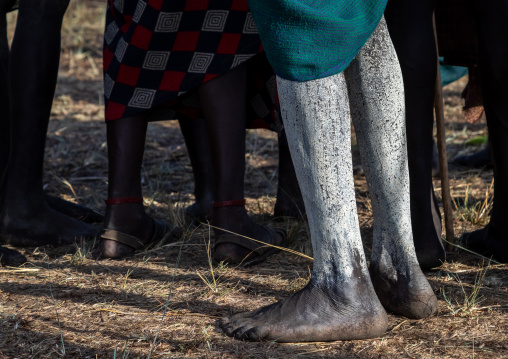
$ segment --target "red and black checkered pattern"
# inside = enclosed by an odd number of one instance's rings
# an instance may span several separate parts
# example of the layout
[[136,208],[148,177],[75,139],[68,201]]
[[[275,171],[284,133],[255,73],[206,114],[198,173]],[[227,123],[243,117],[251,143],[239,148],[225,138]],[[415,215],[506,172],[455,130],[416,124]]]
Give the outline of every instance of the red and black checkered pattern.
[[[171,117],[168,112],[179,118],[200,116],[199,104],[191,90],[263,52],[255,24],[247,6],[247,0],[108,0],[108,7],[104,40],[104,86],[106,110],[106,120],[115,120],[144,111],[157,109],[156,113],[166,112],[164,119]],[[250,83],[257,89],[252,94],[251,103],[260,117],[268,112],[267,118],[272,117],[276,101],[276,92],[272,88],[275,84],[275,76],[263,55],[249,67],[256,74]],[[161,119],[160,115],[152,118]]]

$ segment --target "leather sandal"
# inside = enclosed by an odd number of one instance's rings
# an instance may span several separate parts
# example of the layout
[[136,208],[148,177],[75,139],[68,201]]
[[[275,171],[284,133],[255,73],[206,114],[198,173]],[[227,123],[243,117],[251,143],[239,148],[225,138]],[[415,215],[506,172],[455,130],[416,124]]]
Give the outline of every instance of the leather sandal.
[[[269,241],[268,243],[252,240],[248,238],[226,232],[219,229],[215,229],[215,238],[212,250],[212,255],[215,261],[225,260],[216,254],[216,247],[220,244],[233,244],[251,251],[246,257],[239,261],[230,260],[229,263],[241,263],[242,267],[251,266],[259,263],[265,260],[272,255],[281,251],[281,247],[287,246],[288,240],[286,231],[280,228],[275,228],[259,226],[269,234]],[[236,206],[245,206],[245,199],[238,200],[214,202],[214,208]]]
[[[183,232],[181,228],[159,220],[152,218],[153,224],[153,233],[150,239],[144,241],[137,237],[114,229],[104,228],[99,232],[99,240],[103,239],[115,241],[126,245],[132,248],[136,251],[147,249],[159,244],[170,243],[174,242],[182,236]],[[132,203],[142,203],[142,197],[137,197],[133,198],[118,198],[105,200],[106,205],[112,205]]]

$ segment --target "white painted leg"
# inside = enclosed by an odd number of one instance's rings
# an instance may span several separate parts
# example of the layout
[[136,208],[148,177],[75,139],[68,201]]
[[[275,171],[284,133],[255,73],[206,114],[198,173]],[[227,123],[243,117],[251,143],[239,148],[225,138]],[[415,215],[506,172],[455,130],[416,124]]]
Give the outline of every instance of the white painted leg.
[[421,272],[414,248],[411,224],[409,193],[409,180],[406,143],[404,96],[402,77],[396,54],[391,41],[383,18],[377,29],[345,72],[351,106],[351,112],[365,172],[368,181],[374,216],[374,235],[371,271],[374,285],[381,301],[387,309],[413,318],[425,317],[433,313],[437,307],[437,300],[430,286]]
[[379,336],[386,330],[387,316],[376,295],[369,276],[361,242],[354,190],[350,141],[350,120],[347,90],[343,74],[306,82],[294,82],[278,78],[279,95],[288,141],[308,216],[314,253],[314,266],[311,280],[305,288],[282,301],[249,313],[238,314],[224,321],[222,325],[227,334],[238,338],[256,340],[263,339],[283,341],[318,341],[369,338]]
[[[278,88],[285,128],[295,168],[307,211],[314,254],[314,279],[322,278],[340,282],[350,277],[353,271],[351,263],[356,262],[363,272],[367,274],[365,258],[361,241],[356,206],[353,177],[350,136],[351,132],[350,123],[349,103],[346,85],[343,74],[306,82],[295,82],[278,78]],[[338,277],[329,278],[331,265],[339,268]]]

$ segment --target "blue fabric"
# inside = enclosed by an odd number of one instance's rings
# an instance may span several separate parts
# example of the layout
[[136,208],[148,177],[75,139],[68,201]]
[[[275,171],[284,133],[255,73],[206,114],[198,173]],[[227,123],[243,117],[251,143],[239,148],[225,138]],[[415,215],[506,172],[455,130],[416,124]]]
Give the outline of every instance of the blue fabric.
[[299,81],[306,81],[329,76],[342,72],[354,58],[376,28],[383,14],[387,0],[249,0],[249,7],[253,15],[269,60],[278,76],[288,80]]
[[459,79],[468,74],[468,68],[464,67],[445,65],[442,57],[439,58],[440,63],[441,81],[443,87]]

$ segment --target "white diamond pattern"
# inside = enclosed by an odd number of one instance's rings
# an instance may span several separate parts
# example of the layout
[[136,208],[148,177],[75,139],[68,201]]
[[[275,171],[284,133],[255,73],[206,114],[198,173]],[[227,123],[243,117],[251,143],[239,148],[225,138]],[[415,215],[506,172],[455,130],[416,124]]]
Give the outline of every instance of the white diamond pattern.
[[128,106],[132,107],[148,109],[152,107],[151,106],[155,97],[156,92],[157,91],[152,89],[136,88],[134,93],[128,105]]
[[155,70],[164,70],[166,67],[167,62],[170,54],[170,52],[156,51],[148,51],[145,58],[143,66],[144,69]]
[[213,59],[214,55],[213,53],[203,53],[195,52],[194,55],[190,65],[188,69],[188,72],[193,73],[206,73],[207,70]]
[[248,34],[257,34],[258,32],[258,30],[253,18],[252,14],[249,12],[247,15],[246,20],[244,26],[243,33]]
[[216,11],[207,11],[204,22],[203,21],[202,31],[221,32],[223,31],[225,26],[229,11],[223,10],[225,11],[218,10]]
[[115,55],[120,63],[122,60],[124,56],[128,46],[128,44],[122,37],[118,42],[117,49],[116,47]]
[[115,22],[113,22],[109,25],[108,25],[105,31],[105,39],[108,45],[109,44],[113,41],[119,30]]
[[107,73],[106,76],[104,78],[104,93],[107,99],[108,97],[108,100],[111,94],[115,83],[112,79]]
[[249,59],[255,55],[252,54],[236,54],[233,60],[232,68],[237,66],[241,64]]
[[141,1],[138,1],[135,12],[133,17],[133,21],[137,23],[138,23],[146,7],[146,3],[145,2],[140,0]]
[[176,32],[179,27],[182,15],[182,12],[176,13],[171,13],[161,12],[156,25],[155,32]]

